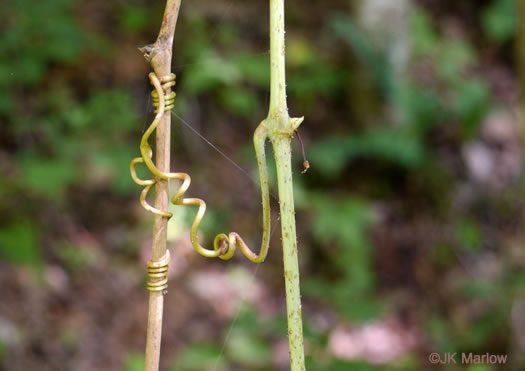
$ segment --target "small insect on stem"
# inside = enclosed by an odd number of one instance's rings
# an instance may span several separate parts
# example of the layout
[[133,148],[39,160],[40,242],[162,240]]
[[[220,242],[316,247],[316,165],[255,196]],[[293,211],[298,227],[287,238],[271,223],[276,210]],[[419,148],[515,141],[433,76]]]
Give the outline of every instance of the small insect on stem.
[[303,160],[303,164],[304,168],[302,172],[301,173],[303,174],[307,172],[310,167],[309,161],[306,158],[304,146],[304,144],[302,140],[298,131],[296,130],[295,132],[300,143],[302,151]]

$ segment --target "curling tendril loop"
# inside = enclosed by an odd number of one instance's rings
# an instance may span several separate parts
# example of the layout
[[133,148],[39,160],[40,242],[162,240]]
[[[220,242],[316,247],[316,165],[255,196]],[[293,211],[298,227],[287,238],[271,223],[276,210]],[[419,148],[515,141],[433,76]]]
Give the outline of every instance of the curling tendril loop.
[[[131,176],[137,184],[145,187],[141,193],[140,200],[142,207],[154,214],[168,219],[172,217],[172,213],[160,210],[150,205],[147,201],[147,195],[159,179],[166,180],[180,180],[182,182],[170,201],[176,205],[187,205],[198,206],[198,210],[191,227],[190,233],[192,245],[198,253],[206,257],[218,257],[224,260],[230,259],[234,254],[237,246],[250,261],[257,263],[263,262],[266,257],[269,248],[270,220],[269,191],[265,152],[265,144],[268,134],[266,127],[262,123],[257,129],[254,136],[254,141],[260,177],[263,208],[263,234],[260,253],[256,254],[249,248],[238,233],[232,232],[228,235],[221,233],[215,237],[212,250],[206,249],[199,244],[197,237],[198,229],[206,210],[206,204],[203,200],[196,198],[183,198],[191,183],[191,177],[185,173],[178,173],[164,172],[157,168],[152,159],[153,152],[148,140],[158,126],[163,115],[174,107],[175,92],[171,92],[171,87],[175,86],[176,75],[172,74],[159,78],[153,73],[149,73],[149,79],[155,89],[152,93],[153,101],[155,108],[155,118],[143,135],[140,146],[141,157],[134,158],[131,162],[130,167]],[[169,262],[169,251],[160,262],[148,262],[148,272],[150,279],[148,286],[149,291],[160,291],[165,292],[167,288],[167,266]],[[154,179],[141,179],[137,176],[136,165],[143,162],[155,177]]]

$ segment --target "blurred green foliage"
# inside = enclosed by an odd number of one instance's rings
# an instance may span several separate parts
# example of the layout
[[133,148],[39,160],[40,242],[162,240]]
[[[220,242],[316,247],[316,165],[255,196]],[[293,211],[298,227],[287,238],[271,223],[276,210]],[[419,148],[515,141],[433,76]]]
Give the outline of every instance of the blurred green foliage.
[[[116,195],[126,195],[135,189],[129,179],[127,168],[136,146],[126,138],[139,127],[139,116],[129,91],[118,87],[109,88],[93,85],[81,78],[85,74],[83,60],[88,57],[103,59],[108,55],[111,41],[103,35],[84,26],[77,17],[77,2],[57,0],[36,3],[22,0],[7,2],[0,17],[4,26],[9,30],[0,41],[0,108],[3,136],[1,140],[2,148],[8,151],[10,166],[0,181],[0,198],[6,206],[14,195],[24,194],[36,203],[53,202],[65,211],[72,187],[87,188],[107,179]],[[40,256],[37,217],[31,208],[18,207],[12,211],[2,208],[13,221],[2,225],[2,253],[7,259],[18,262],[37,262]],[[76,81],[82,81],[82,85],[77,85]]]
[[[372,296],[374,285],[373,271],[371,266],[372,258],[372,247],[367,236],[372,220],[371,210],[367,204],[362,200],[350,198],[343,200],[333,200],[323,195],[313,196],[313,206],[317,211],[313,226],[312,237],[322,245],[330,248],[331,265],[340,273],[336,282],[325,281],[314,278],[303,280],[303,291],[307,294],[333,303],[340,312],[355,320],[364,321],[377,317],[382,308],[382,303]],[[345,228],[341,228],[339,220],[345,220]]]
[[17,220],[5,225],[4,225],[0,231],[0,256],[16,263],[38,266],[42,263],[41,258],[41,253],[38,246],[38,231],[33,224],[25,220]]
[[197,344],[198,345],[189,346],[181,351],[178,355],[176,360],[171,368],[174,371],[194,371],[208,369],[227,370],[226,363],[222,357],[221,349],[215,345]]
[[484,10],[481,15],[481,19],[484,30],[489,38],[498,43],[509,41],[514,34],[518,23],[518,13],[516,7],[516,1],[512,0],[494,0]]
[[144,355],[145,354],[139,353],[130,353],[125,356],[124,363],[124,370],[127,371],[140,371],[144,369],[145,360]]
[[[309,370],[426,370],[426,351],[503,351],[509,341],[510,309],[525,284],[523,268],[508,249],[493,242],[513,238],[500,236],[503,202],[470,184],[478,204],[457,214],[451,203],[460,187],[469,181],[460,153],[465,145],[478,139],[485,116],[501,104],[481,66],[487,49],[503,50],[513,39],[517,22],[512,0],[494,0],[472,5],[478,12],[482,32],[450,36],[437,16],[419,5],[412,9],[406,23],[412,55],[403,73],[398,73],[383,45],[377,45],[352,13],[323,4],[322,16],[312,20],[304,4],[288,4],[292,14],[287,41],[289,109],[307,118],[301,130],[311,168],[306,176],[296,176],[295,186],[302,271]],[[105,261],[99,256],[117,253],[113,246],[129,245],[137,257],[141,242],[137,230],[150,233],[150,215],[142,225],[133,212],[140,191],[129,178],[129,161],[138,154],[138,140],[146,122],[144,102],[150,99],[142,60],[120,57],[123,47],[151,41],[157,30],[162,8],[140,0],[107,4],[66,0],[14,1],[4,3],[0,19],[3,31],[0,48],[0,257],[12,264],[41,268],[47,264],[59,264],[69,274],[88,271]],[[250,134],[267,109],[269,76],[265,18],[248,25],[206,12],[201,14],[188,8],[181,17],[174,66],[178,76],[176,111],[242,165],[255,163]],[[418,349],[384,366],[334,359],[327,351],[330,329],[320,328],[309,315],[310,303],[319,303],[336,321],[358,325],[407,311],[424,331],[424,350]],[[285,317],[260,320],[255,308],[243,307],[223,349],[221,339],[190,342],[173,354],[169,370],[233,369],[256,370],[272,369],[274,342],[287,336]],[[215,161],[215,154],[197,145],[174,119],[173,159],[193,176],[192,192],[212,201],[202,229],[205,236],[230,228],[234,213],[230,201],[244,195],[242,208],[255,240],[260,217],[251,207],[259,204],[257,192],[236,181],[239,174]],[[122,367],[128,371],[143,369],[144,358],[139,352],[121,357]],[[75,228],[95,236],[104,248],[103,253],[72,235]],[[174,239],[183,234],[179,221],[192,219],[190,213],[175,215],[170,237]],[[0,366],[8,357],[8,346],[0,342]],[[496,273],[487,274],[483,267],[487,260],[494,263]],[[395,296],[401,291],[410,293],[408,305]],[[267,264],[280,266],[277,248]],[[430,219],[432,226],[419,237],[417,230]],[[302,159],[295,156],[294,170],[300,172]],[[65,331],[64,343],[78,342]],[[375,242],[384,233],[387,246]],[[493,368],[469,367],[469,371],[481,371]],[[408,227],[411,235],[397,241]],[[280,273],[270,287],[280,285]]]

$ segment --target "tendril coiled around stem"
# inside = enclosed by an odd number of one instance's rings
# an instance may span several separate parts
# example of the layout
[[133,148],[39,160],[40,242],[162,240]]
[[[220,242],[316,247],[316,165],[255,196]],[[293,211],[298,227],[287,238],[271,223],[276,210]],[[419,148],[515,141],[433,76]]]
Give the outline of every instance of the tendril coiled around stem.
[[161,292],[165,295],[167,293],[168,283],[168,275],[169,263],[171,259],[169,250],[167,250],[165,255],[158,261],[148,261],[147,266],[149,280],[147,284],[147,290],[155,292]]
[[[158,126],[163,115],[171,110],[174,105],[175,93],[170,90],[175,84],[175,75],[173,74],[159,78],[153,73],[149,73],[149,79],[155,89],[152,93],[156,116],[143,135],[140,146],[141,157],[134,158],[130,165],[131,176],[137,184],[145,187],[141,193],[140,202],[145,209],[156,215],[170,219],[173,213],[155,208],[147,202],[147,195],[159,179],[168,180],[181,180],[181,184],[170,201],[176,205],[186,205],[199,206],[190,231],[191,243],[197,252],[206,257],[218,257],[224,260],[230,259],[234,254],[237,247],[241,250],[246,257],[252,262],[259,263],[265,260],[269,247],[270,225],[270,216],[269,191],[265,152],[265,143],[268,136],[268,132],[263,124],[259,125],[254,136],[254,143],[260,176],[263,212],[263,234],[260,252],[256,254],[249,248],[238,233],[232,232],[227,235],[223,233],[219,234],[215,237],[212,250],[202,247],[199,243],[197,237],[199,226],[205,214],[206,204],[203,200],[196,198],[184,198],[184,195],[189,188],[192,180],[188,174],[175,172],[164,172],[157,168],[152,159],[153,152],[148,142],[150,137]],[[136,165],[143,162],[155,177],[154,179],[141,179],[137,176]],[[165,291],[164,284],[159,284],[159,278],[150,274],[150,278],[156,278],[155,285],[148,285],[148,289],[156,291]]]

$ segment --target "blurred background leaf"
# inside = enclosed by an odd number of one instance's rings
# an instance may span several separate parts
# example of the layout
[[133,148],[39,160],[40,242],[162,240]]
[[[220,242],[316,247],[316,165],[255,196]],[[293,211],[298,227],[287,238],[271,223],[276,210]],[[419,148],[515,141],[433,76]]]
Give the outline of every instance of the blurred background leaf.
[[[524,264],[520,131],[516,116],[518,92],[514,46],[519,21],[514,0],[412,1],[365,0],[353,2],[287,1],[287,85],[290,114],[307,117],[300,130],[311,169],[302,175],[301,145],[295,140],[293,162],[308,370],[430,370],[429,352],[463,352],[508,354],[516,370],[525,367],[522,355]],[[144,265],[150,254],[152,218],[138,203],[140,190],[129,177],[129,161],[139,155],[139,140],[152,116],[147,64],[135,47],[155,40],[165,4],[140,0],[121,1],[19,0],[5,2],[0,13],[0,280],[0,370],[66,369],[135,370],[143,368],[147,305]],[[198,237],[202,244],[210,246],[214,233],[235,230],[253,247],[259,245],[261,216],[258,178],[252,143],[253,130],[268,111],[269,68],[267,2],[197,1],[182,7],[174,43],[173,71],[177,74],[177,96],[172,125],[172,171],[185,171],[193,177],[188,196],[205,198],[209,209]],[[230,262],[208,260],[196,255],[189,245],[188,229],[196,210],[173,207],[168,236],[172,255],[170,291],[166,298],[161,366],[170,370],[288,370],[287,335],[278,224],[273,225],[272,248],[265,264],[255,268],[239,257]],[[245,170],[240,171],[182,123],[179,117]],[[446,369],[477,371],[504,369],[495,365],[457,365]],[[274,162],[267,145],[272,192],[276,195]],[[276,224],[278,206],[274,199],[272,221]]]

